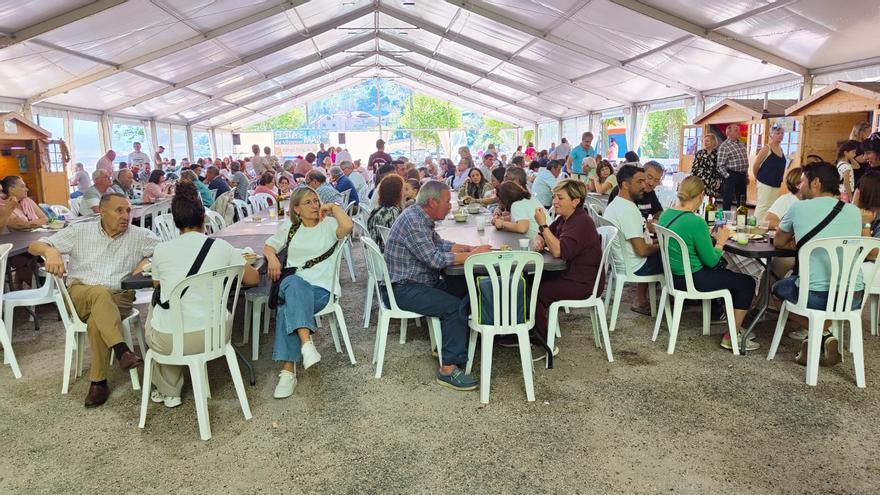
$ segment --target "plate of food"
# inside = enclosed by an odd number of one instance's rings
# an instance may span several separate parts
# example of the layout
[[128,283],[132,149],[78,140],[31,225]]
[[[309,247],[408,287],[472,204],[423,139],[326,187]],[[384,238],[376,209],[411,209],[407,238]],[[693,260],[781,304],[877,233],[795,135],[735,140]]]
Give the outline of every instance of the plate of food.
[[253,264],[259,256],[254,252],[252,248],[248,247],[239,250],[242,256],[248,263]]

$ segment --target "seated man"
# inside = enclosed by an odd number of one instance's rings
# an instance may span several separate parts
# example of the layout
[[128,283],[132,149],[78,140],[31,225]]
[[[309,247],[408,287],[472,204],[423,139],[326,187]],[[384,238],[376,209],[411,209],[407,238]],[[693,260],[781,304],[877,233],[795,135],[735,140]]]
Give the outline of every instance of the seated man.
[[196,175],[192,170],[186,170],[181,172],[180,177],[180,182],[191,182],[195,185],[200,197],[202,203],[205,208],[210,208],[213,204],[215,199],[214,194]]
[[552,190],[557,185],[562,168],[562,162],[554,160],[549,163],[547,167],[543,168],[536,174],[531,191],[532,195],[547,209],[551,208],[553,195]]
[[[645,220],[635,202],[641,199],[645,187],[646,175],[642,169],[632,165],[624,165],[616,174],[619,192],[615,199],[609,203],[603,215],[607,219],[616,225],[628,242],[622,246],[629,264],[627,268],[635,274],[644,276],[660,274],[663,270],[659,245],[646,242],[647,230]],[[645,315],[650,315],[650,307],[646,296],[648,284],[640,283],[637,287],[635,304],[630,307],[632,311]]]
[[84,194],[81,201],[80,212],[81,215],[89,215],[93,213],[99,213],[99,204],[103,195],[109,190],[112,184],[111,174],[104,169],[96,169],[92,175],[93,184]]
[[208,188],[212,190],[217,190],[217,194],[218,196],[227,192],[230,191],[230,187],[224,178],[220,176],[220,172],[218,168],[214,166],[210,166],[205,175],[205,181],[208,185]]
[[316,168],[309,171],[305,177],[305,185],[316,191],[322,204],[339,204],[344,207],[342,203],[343,198],[341,193],[332,186],[326,182],[326,177],[322,171]]
[[29,254],[45,257],[45,268],[50,273],[61,276],[66,272],[62,255],[69,255],[68,278],[69,294],[80,318],[86,322],[91,351],[90,386],[85,401],[86,408],[100,406],[108,399],[107,370],[110,359],[110,348],[115,352],[120,369],[129,370],[142,364],[143,360],[129,349],[123,338],[121,318],[131,312],[135,291],[120,289],[122,279],[130,274],[140,272],[144,259],[152,255],[158,239],[150,230],[130,225],[130,202],[122,195],[112,193],[102,196],[100,202],[100,221],[76,223],[47,238],[42,238],[29,246]]
[[[355,205],[359,203],[358,193],[353,183],[344,173],[342,168],[338,166],[330,167],[331,180],[333,181],[335,189],[343,195],[347,190],[349,193],[348,202],[355,202]],[[350,162],[347,162],[347,169],[350,174],[353,169]],[[342,205],[344,209],[348,205]]]
[[127,168],[123,169],[120,169],[108,192],[116,193],[124,196],[130,200],[135,198],[133,187],[134,177],[132,170]]
[[[841,202],[838,197],[840,177],[835,166],[828,163],[821,162],[803,165],[798,194],[802,201],[794,202],[781,220],[773,243],[777,248],[797,249],[797,243],[803,244],[811,240],[842,236],[861,236],[861,211],[854,205]],[[828,299],[831,269],[827,256],[822,253],[813,253],[810,262],[809,292],[807,307],[813,309],[825,309]],[[783,279],[773,285],[772,292],[777,297],[794,303],[798,302],[800,277],[796,274]],[[829,333],[826,326],[822,341],[823,352],[820,363],[824,365],[833,365],[840,361],[837,339]],[[863,283],[860,272],[853,300],[853,307],[860,307],[863,295]],[[807,342],[805,334],[801,349],[795,360],[800,364],[807,365]],[[808,323],[806,319],[791,313],[789,318],[806,329]],[[817,230],[824,223],[824,227]]]
[[[662,183],[662,179],[665,172],[663,166],[657,162],[652,160],[645,163],[644,168],[646,178],[644,190],[640,198],[633,201],[641,212],[643,218],[647,219],[651,215],[655,221],[664,210],[654,189]],[[612,189],[609,195],[608,200],[609,204],[613,201],[619,192],[619,186]]]
[[428,181],[420,188],[415,205],[405,209],[392,226],[384,251],[395,298],[400,308],[429,316],[439,317],[441,322],[442,340],[441,346],[443,362],[435,378],[439,384],[461,391],[474,390],[478,385],[477,381],[464,373],[462,369],[467,363],[467,347],[469,332],[467,318],[460,310],[467,291],[465,287],[453,287],[448,280],[440,278],[441,271],[447,266],[463,263],[469,255],[490,251],[488,246],[476,247],[454,243],[440,238],[434,229],[434,221],[443,220],[451,209],[449,188],[440,181]]

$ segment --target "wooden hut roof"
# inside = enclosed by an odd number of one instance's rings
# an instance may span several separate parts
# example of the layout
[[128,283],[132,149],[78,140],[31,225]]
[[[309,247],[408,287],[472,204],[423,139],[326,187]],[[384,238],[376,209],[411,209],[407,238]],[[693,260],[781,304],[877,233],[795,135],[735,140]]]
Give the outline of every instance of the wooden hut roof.
[[844,92],[854,95],[865,102],[864,108],[851,109],[845,108],[841,111],[851,111],[866,110],[874,108],[880,108],[880,82],[859,82],[837,81],[822,90],[795,104],[786,109],[786,115],[796,115],[801,113],[807,108],[838,93]]

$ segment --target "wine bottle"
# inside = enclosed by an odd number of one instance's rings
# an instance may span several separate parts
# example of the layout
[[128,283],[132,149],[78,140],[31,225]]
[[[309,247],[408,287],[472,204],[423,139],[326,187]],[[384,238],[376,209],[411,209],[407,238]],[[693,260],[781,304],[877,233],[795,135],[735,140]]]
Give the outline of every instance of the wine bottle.
[[276,198],[277,210],[277,216],[279,221],[283,219],[284,217],[284,206],[283,201],[280,195]]
[[740,197],[739,205],[736,210],[737,225],[745,226],[748,215],[748,209],[746,205],[745,195]]
[[716,212],[717,208],[715,204],[713,196],[709,196],[708,201],[705,207],[705,219],[708,225],[711,227],[715,225],[716,216]]

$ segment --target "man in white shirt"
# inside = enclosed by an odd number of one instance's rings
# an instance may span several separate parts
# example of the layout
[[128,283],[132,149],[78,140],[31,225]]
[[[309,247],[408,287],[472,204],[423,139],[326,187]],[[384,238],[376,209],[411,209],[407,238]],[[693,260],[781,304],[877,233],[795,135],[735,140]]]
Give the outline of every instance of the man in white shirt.
[[[121,370],[130,370],[143,364],[143,360],[129,349],[123,338],[121,318],[131,312],[135,291],[121,289],[121,280],[132,273],[139,273],[159,240],[150,230],[130,225],[131,207],[127,199],[117,194],[107,194],[100,199],[100,221],[75,223],[49,238],[42,238],[29,246],[29,254],[45,257],[45,268],[47,272],[60,277],[67,271],[68,291],[78,316],[86,322],[91,354],[90,378],[91,382],[85,401],[85,407],[98,407],[108,399],[107,371],[112,348]],[[66,268],[62,255],[69,255],[69,262]]]
[[116,152],[111,149],[103,156],[97,161],[95,169],[98,170],[104,170],[107,172],[108,176],[112,177],[114,171],[114,167],[113,162],[116,157]]
[[560,143],[551,154],[551,159],[556,159],[564,161],[566,160],[571,150],[570,146],[566,138],[562,138]]
[[[647,276],[662,273],[662,263],[658,244],[651,244],[646,242],[647,230],[645,220],[634,201],[640,198],[646,186],[646,176],[644,170],[632,165],[625,165],[616,173],[620,192],[608,205],[602,216],[616,225],[627,242],[621,247],[624,252],[627,271],[637,275]],[[650,316],[651,312],[646,296],[647,284],[639,283],[637,287],[635,304],[630,307],[632,311]]]
[[553,159],[546,168],[542,168],[536,175],[532,184],[531,193],[535,199],[548,209],[552,206],[552,190],[556,185],[562,169],[562,162]]
[[84,194],[81,201],[80,212],[81,215],[88,215],[99,212],[99,204],[102,197],[112,186],[113,180],[108,172],[104,169],[97,169],[92,173],[93,184]]
[[134,151],[128,155],[128,163],[130,167],[137,166],[139,170],[145,170],[149,168],[150,160],[149,156],[141,151],[141,143],[135,141],[133,144]]
[[259,145],[255,144],[252,147],[253,156],[251,158],[251,167],[256,177],[260,177],[264,171],[266,171],[268,167],[268,164],[260,154],[260,149]]
[[353,184],[355,189],[358,193],[359,197],[362,191],[368,191],[368,187],[364,178],[359,172],[355,171],[353,163],[348,160],[339,161],[339,165],[342,170],[343,174],[349,178]]

